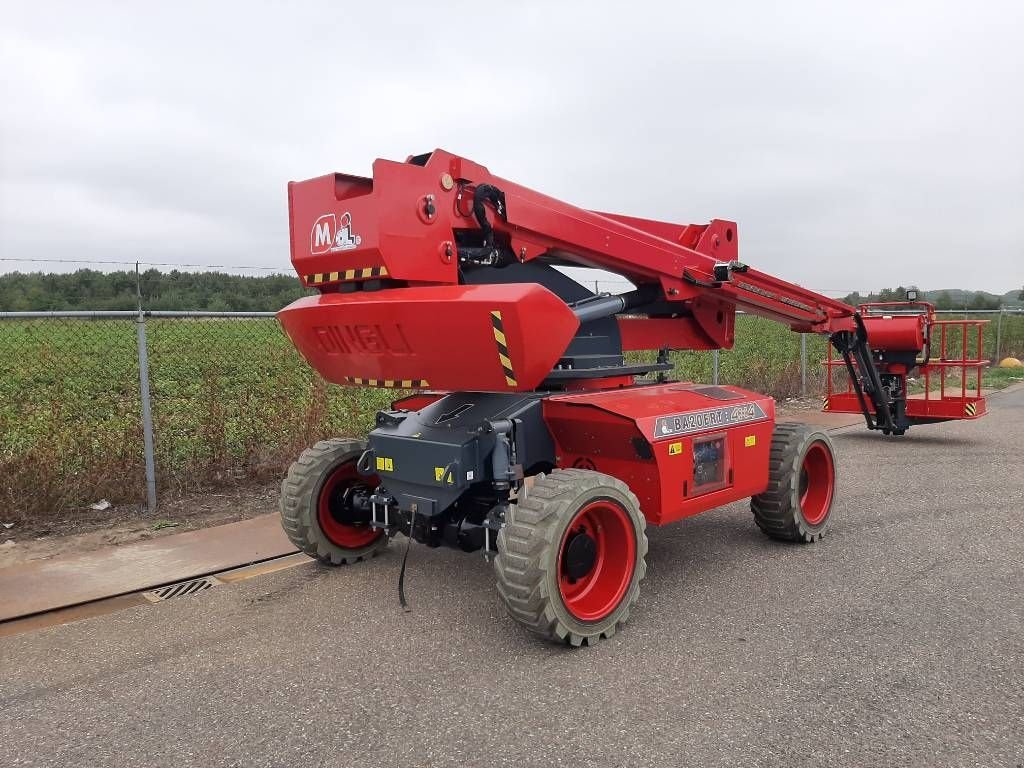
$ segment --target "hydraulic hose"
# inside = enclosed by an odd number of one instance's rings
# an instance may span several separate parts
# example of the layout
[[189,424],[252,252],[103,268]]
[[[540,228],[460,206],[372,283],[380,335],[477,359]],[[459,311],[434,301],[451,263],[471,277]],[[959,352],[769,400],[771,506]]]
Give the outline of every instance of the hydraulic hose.
[[511,260],[495,245],[494,229],[487,217],[485,203],[490,202],[499,216],[505,219],[505,195],[499,188],[488,184],[480,184],[473,191],[472,212],[482,233],[482,247],[464,246],[459,248],[459,260],[487,266],[503,266]]

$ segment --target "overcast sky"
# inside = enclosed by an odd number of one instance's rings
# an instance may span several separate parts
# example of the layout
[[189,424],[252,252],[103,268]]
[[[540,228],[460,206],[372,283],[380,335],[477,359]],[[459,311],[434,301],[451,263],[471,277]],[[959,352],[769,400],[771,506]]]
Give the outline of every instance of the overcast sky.
[[1024,2],[787,3],[497,2],[152,3],[44,2],[0,4],[0,271],[75,267],[9,259],[74,259],[288,267],[286,182],[336,170],[368,175],[374,157],[398,159],[439,146],[481,162],[494,173],[581,206],[685,223],[726,217],[739,222],[740,256],[747,263],[815,289],[841,294],[902,283],[1004,292],[1024,282]]

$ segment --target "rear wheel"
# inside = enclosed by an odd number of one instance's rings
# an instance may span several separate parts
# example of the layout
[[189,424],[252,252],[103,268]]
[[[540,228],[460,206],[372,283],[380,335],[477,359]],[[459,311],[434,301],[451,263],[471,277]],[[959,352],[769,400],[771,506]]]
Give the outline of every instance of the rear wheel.
[[494,560],[498,592],[512,618],[539,635],[576,646],[604,637],[611,637],[626,619],[639,594],[639,584],[645,575],[647,546],[646,524],[634,494],[618,479],[590,470],[568,469],[537,476],[532,487],[512,506],[497,539],[499,553]]
[[354,494],[367,494],[380,482],[375,476],[362,476],[356,470],[356,463],[366,447],[365,442],[349,439],[324,440],[304,451],[296,462],[292,464],[282,485],[280,507],[283,528],[293,544],[308,555],[330,565],[339,565],[373,555],[388,544],[382,530],[371,528],[365,517],[353,512],[351,500]]
[[770,449],[769,470],[769,485],[766,491],[751,498],[751,509],[757,524],[765,534],[777,539],[807,543],[820,539],[828,527],[835,490],[836,472],[832,442],[824,431],[801,424],[776,424]]

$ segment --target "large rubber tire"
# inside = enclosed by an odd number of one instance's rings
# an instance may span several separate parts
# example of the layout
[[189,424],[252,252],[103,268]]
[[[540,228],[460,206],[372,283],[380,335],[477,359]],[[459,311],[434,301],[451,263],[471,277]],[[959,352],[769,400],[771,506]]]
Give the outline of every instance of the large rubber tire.
[[[511,617],[531,631],[550,640],[578,646],[603,637],[610,638],[626,620],[639,594],[639,582],[645,577],[648,542],[645,532],[646,524],[635,495],[619,479],[597,472],[579,469],[555,469],[550,475],[538,474],[533,484],[508,511],[505,526],[497,536],[498,553],[493,562],[497,580],[497,590]],[[597,560],[588,575],[570,583],[562,565],[562,555],[575,535],[592,521],[608,520],[603,531],[600,523],[594,528],[598,552],[606,552],[606,560]],[[588,620],[580,617],[581,594],[565,598],[562,590],[587,589],[587,579],[602,580],[606,572],[609,578],[600,584],[607,587],[604,600],[598,598],[599,614]],[[600,595],[597,582],[589,585],[591,595]],[[576,615],[569,606],[576,605]]]
[[304,451],[291,466],[281,486],[280,510],[284,531],[293,544],[306,554],[325,564],[335,566],[353,562],[374,555],[388,545],[388,540],[381,530],[374,535],[368,531],[355,530],[351,536],[356,546],[343,546],[326,534],[320,519],[321,498],[331,479],[339,473],[353,474],[355,463],[366,449],[364,441],[349,439],[332,439],[319,442]]
[[751,510],[759,528],[771,538],[808,544],[822,538],[829,525],[836,484],[836,466],[832,442],[824,431],[803,424],[786,423],[775,426],[770,452],[769,467],[769,484],[766,491],[751,498]]

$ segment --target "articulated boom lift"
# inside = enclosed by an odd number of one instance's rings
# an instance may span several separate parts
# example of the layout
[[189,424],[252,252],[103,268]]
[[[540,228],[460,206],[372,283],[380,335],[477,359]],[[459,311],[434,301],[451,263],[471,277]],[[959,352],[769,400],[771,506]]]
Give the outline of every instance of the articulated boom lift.
[[[285,307],[278,316],[295,346],[324,378],[337,384],[419,390],[379,414],[367,441],[335,439],[316,444],[292,466],[282,488],[283,525],[296,546],[326,563],[340,564],[376,553],[398,531],[429,546],[449,545],[493,557],[499,592],[511,616],[538,634],[576,644],[614,633],[636,600],[647,547],[645,523],[661,525],[750,496],[756,524],[774,538],[806,542],[822,537],[834,497],[835,464],[828,435],[802,425],[776,424],[773,399],[735,387],[668,381],[670,349],[712,350],[732,347],[737,309],[782,322],[795,331],[827,334],[838,358],[828,360],[828,410],[861,412],[869,428],[899,436],[912,424],[982,416],[986,406],[980,390],[980,326],[976,353],[968,356],[968,321],[960,321],[960,353],[947,359],[947,330],[927,303],[853,307],[751,268],[739,260],[736,224],[728,221],[683,225],[579,209],[490,174],[483,166],[439,150],[400,162],[376,160],[371,178],[334,174],[289,185],[292,261],[304,284],[320,292]],[[620,274],[637,287],[624,295],[594,294],[559,271],[558,266],[595,266]],[[941,394],[907,397],[907,375],[940,373]],[[630,363],[624,352],[658,349],[655,363]],[[960,392],[945,390],[945,372],[953,366],[962,372]],[[941,329],[941,354],[931,357],[934,329]],[[833,388],[833,370],[846,372],[846,388]],[[967,392],[967,370],[978,374],[977,387]]]

